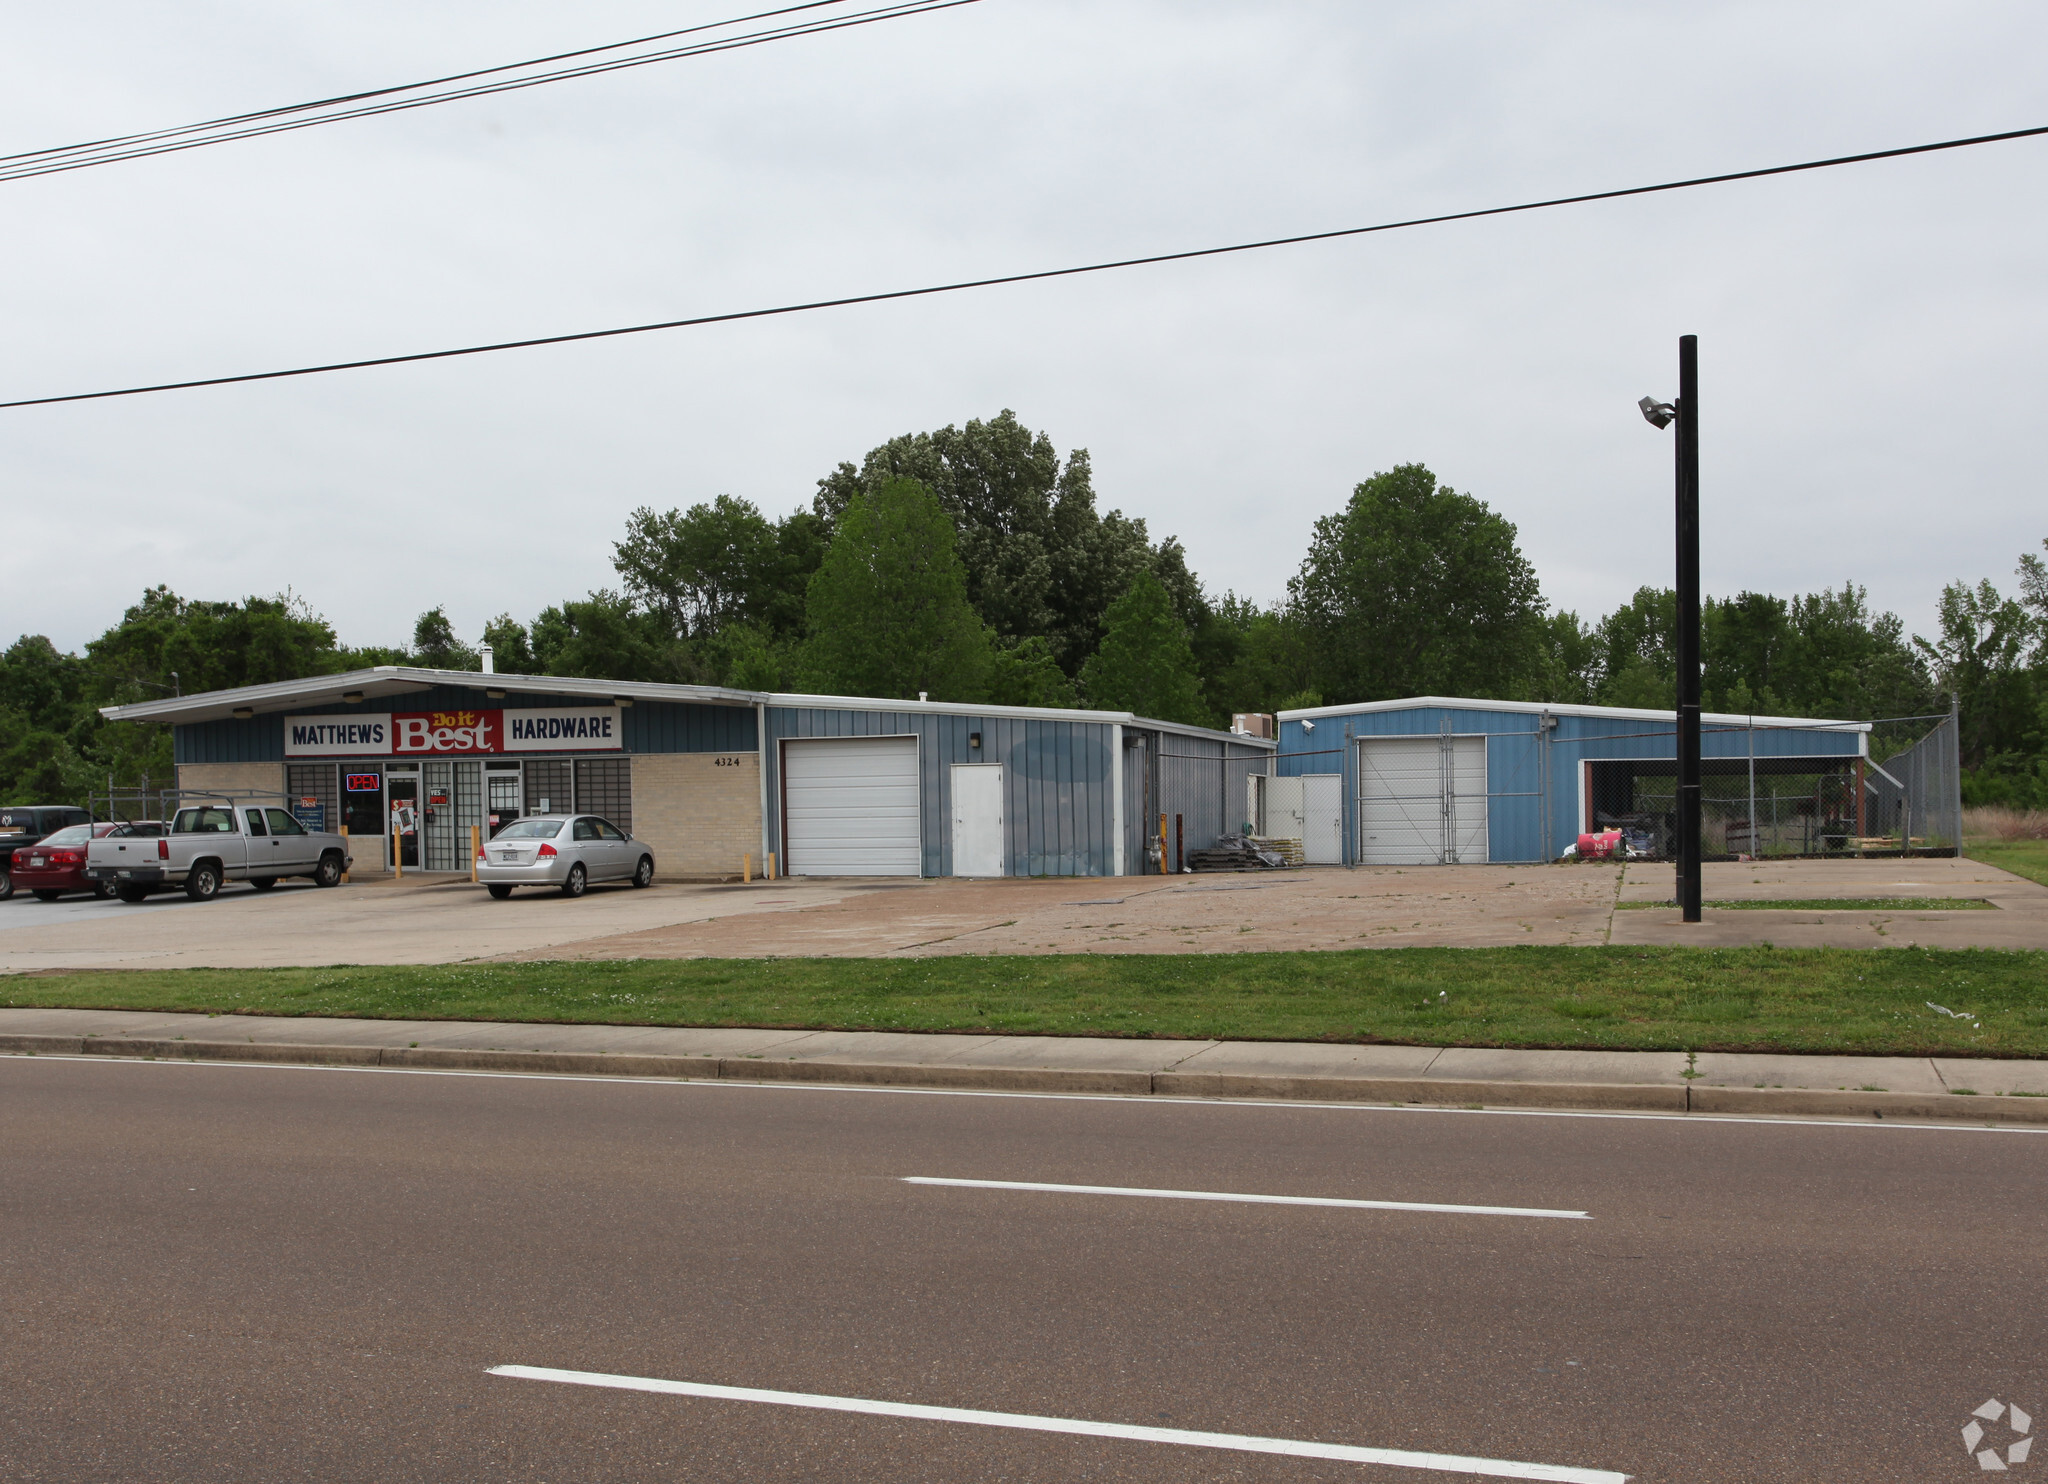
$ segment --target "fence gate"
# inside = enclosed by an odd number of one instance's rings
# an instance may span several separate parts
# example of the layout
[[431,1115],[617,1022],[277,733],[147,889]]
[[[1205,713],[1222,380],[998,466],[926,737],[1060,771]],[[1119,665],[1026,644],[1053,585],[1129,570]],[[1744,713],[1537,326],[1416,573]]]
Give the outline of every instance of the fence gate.
[[1456,736],[1446,733],[1439,735],[1358,738],[1360,864],[1484,863],[1489,859],[1486,738],[1482,736]]

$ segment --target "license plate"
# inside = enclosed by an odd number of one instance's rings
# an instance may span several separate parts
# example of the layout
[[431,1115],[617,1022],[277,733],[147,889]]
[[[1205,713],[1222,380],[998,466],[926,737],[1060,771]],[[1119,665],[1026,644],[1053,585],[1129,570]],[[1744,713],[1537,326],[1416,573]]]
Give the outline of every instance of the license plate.
[[132,872],[126,869],[118,871],[117,875],[121,878],[129,878],[132,874]]
[[515,853],[508,852],[498,854],[498,861],[501,863],[514,863],[518,858]]
[[28,864],[32,867],[41,867],[47,864],[46,858],[40,856],[31,856]]

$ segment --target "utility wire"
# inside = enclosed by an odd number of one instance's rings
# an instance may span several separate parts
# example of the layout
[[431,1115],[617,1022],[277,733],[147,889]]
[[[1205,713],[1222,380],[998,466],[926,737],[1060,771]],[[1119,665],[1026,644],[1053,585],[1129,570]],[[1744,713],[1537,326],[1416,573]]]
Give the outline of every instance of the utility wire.
[[1619,199],[2003,142],[2048,134],[2048,125],[1971,137],[1748,170],[1334,230],[887,291],[601,329],[283,369],[0,402],[0,409],[86,401],[288,378],[436,360],[794,314],[823,309],[916,298],[982,288],[1062,278],[1126,268],[1200,259],[1277,247],[1366,235],[1413,227],[1509,215],[1569,205]]
[[808,19],[737,36],[726,36],[638,55],[591,62],[529,76],[478,83],[403,99],[391,96],[528,68],[552,61],[591,55],[838,4],[846,0],[812,0],[805,4],[668,33],[398,87],[386,88],[224,118],[204,123],[0,157],[0,182],[37,177],[337,122],[523,89],[553,82],[834,31],[969,4],[977,0],[895,0],[877,9],[845,15]]

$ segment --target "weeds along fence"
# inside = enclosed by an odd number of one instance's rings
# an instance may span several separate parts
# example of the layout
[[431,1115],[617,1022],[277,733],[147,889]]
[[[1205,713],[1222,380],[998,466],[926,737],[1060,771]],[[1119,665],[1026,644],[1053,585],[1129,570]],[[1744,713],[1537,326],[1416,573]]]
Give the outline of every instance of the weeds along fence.
[[[1654,717],[1490,713],[1446,715],[1433,731],[1355,731],[1348,724],[1326,743],[1238,757],[1168,743],[1157,756],[1158,784],[1148,792],[1127,785],[1126,799],[1146,799],[1133,840],[1153,869],[1174,869],[1187,851],[1208,848],[1221,833],[1299,841],[1306,864],[1389,865],[1557,860],[1585,832],[1620,831],[1627,854],[1665,860],[1675,855],[1678,803],[1675,723]],[[1957,853],[1962,836],[1957,718],[1951,714],[1848,723],[1717,717],[1702,727],[1702,850],[1708,859]]]

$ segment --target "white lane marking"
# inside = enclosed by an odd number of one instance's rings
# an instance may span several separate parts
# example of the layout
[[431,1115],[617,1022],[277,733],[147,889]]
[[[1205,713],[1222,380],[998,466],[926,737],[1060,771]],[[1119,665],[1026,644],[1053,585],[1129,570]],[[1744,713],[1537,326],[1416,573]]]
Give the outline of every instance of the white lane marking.
[[1682,1124],[1728,1124],[1855,1129],[1883,1132],[1938,1132],[2048,1135],[2048,1128],[1951,1122],[1862,1121],[1848,1114],[1829,1119],[1682,1113],[1593,1111],[1235,1098],[1202,1098],[1131,1094],[1072,1094],[795,1082],[695,1079],[534,1072],[530,1073],[205,1059],[101,1056],[0,1051],[0,1060],[62,1062],[102,1066],[139,1066],[473,1078],[736,1091],[826,1093],[1100,1102],[1134,1106],[1179,1106],[1281,1110],[1672,1122]]
[[1588,1212],[1557,1209],[1233,1193],[1153,1188],[1133,1188],[1070,1184],[911,1176],[900,1178],[906,1183],[967,1188],[1168,1199],[1433,1213],[1573,1219],[1592,1219]]
[[1560,1481],[1564,1484],[1626,1484],[1629,1475],[1612,1471],[1411,1451],[1123,1424],[676,1381],[516,1365],[489,1367],[488,1375],[625,1390],[1074,1435],[1422,1469],[1524,1480]]

